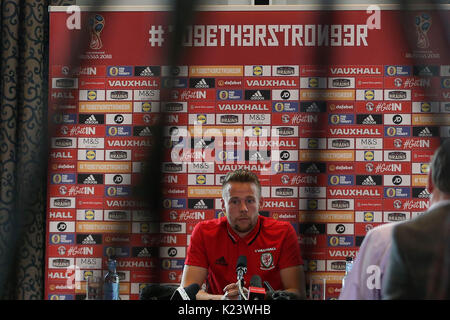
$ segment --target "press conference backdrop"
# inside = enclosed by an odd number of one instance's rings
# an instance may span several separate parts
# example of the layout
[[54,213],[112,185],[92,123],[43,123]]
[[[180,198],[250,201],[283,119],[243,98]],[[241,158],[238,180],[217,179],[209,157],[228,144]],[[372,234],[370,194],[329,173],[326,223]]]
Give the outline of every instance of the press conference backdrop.
[[[117,257],[121,299],[138,299],[141,289],[148,283],[179,284],[191,232],[198,222],[221,216],[221,179],[230,170],[246,168],[258,173],[263,187],[264,207],[261,214],[292,223],[298,234],[308,280],[326,280],[325,299],[336,298],[339,294],[347,256],[354,257],[366,233],[375,226],[414,218],[427,208],[429,194],[425,188],[429,159],[442,140],[450,135],[450,66],[442,20],[448,20],[448,11],[431,11],[426,8],[404,12],[388,6],[368,13],[366,6],[347,7],[332,11],[304,7],[272,10],[241,6],[197,11],[195,22],[185,29],[182,60],[175,66],[169,66],[166,53],[173,26],[167,25],[168,13],[159,7],[110,7],[102,10],[82,7],[79,31],[67,7],[50,7],[49,109],[50,143],[47,224],[46,299],[84,299],[87,275],[104,275],[108,255]],[[167,122],[164,132],[163,177],[163,210],[159,215],[148,211],[148,202],[133,195],[145,168],[148,152],[154,144],[153,125],[164,115]],[[79,53],[74,45],[84,34],[89,40]],[[320,287],[311,297],[324,297]]]

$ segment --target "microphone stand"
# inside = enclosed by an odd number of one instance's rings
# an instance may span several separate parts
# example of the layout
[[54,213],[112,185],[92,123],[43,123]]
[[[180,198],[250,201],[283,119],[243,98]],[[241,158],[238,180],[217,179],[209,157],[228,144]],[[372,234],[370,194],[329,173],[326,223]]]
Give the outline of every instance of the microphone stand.
[[243,292],[242,285],[242,281],[244,280],[240,279],[242,280],[238,280],[238,288],[241,299],[242,301],[242,297],[244,300],[248,300],[248,299]]

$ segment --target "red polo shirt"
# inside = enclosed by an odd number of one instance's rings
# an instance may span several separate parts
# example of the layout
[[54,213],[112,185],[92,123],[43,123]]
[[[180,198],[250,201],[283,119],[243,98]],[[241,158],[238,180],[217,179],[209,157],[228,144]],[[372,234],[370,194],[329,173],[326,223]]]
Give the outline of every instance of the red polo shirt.
[[239,256],[243,255],[247,256],[247,272],[244,277],[245,283],[249,285],[251,277],[256,274],[260,276],[263,281],[268,281],[274,290],[283,290],[280,274],[280,270],[286,268],[303,264],[297,237],[294,228],[287,222],[282,222],[259,215],[257,223],[253,230],[243,238],[239,237],[228,224],[226,217],[204,221],[197,224],[192,233],[185,263],[187,265],[202,267],[208,269],[207,286],[207,292],[213,294],[223,294],[223,288],[228,284],[236,282],[236,263]]

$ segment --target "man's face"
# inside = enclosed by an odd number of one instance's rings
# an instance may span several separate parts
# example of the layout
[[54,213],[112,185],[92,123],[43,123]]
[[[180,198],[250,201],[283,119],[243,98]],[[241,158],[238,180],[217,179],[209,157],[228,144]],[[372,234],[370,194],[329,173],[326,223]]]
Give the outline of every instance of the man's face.
[[243,237],[253,229],[256,225],[259,213],[259,208],[262,207],[262,200],[258,195],[257,187],[254,183],[242,182],[230,182],[225,187],[223,194],[222,208],[225,212],[227,216],[228,222],[233,230],[240,236]]

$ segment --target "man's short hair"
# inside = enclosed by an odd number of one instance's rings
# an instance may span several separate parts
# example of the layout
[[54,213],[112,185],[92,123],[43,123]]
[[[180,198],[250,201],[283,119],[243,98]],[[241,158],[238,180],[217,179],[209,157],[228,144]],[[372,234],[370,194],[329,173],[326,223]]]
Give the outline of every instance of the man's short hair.
[[261,187],[260,182],[256,174],[248,170],[244,169],[236,169],[238,170],[228,172],[226,176],[224,178],[222,182],[222,194],[223,196],[226,185],[232,182],[236,182],[251,183],[255,184],[257,189],[258,197],[259,199],[261,196]]
[[431,175],[432,182],[435,187],[442,192],[450,194],[450,139],[446,139],[435,152],[430,165]]

